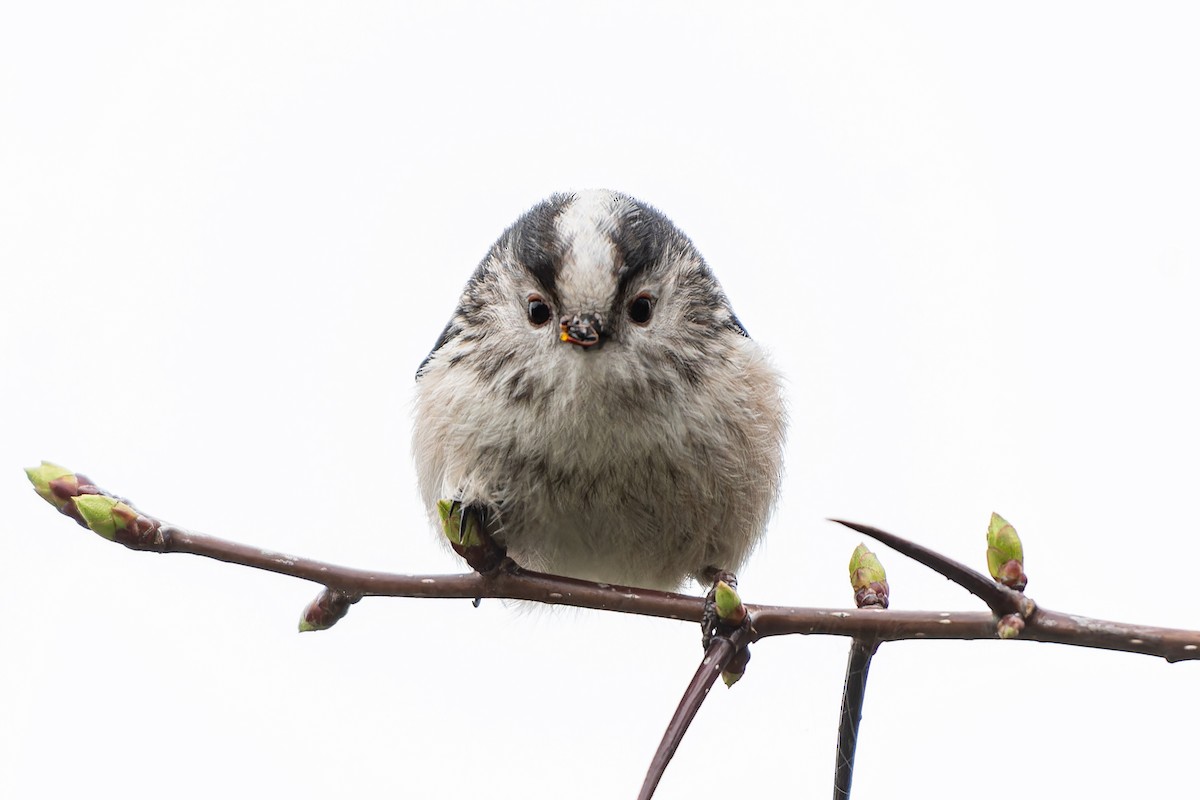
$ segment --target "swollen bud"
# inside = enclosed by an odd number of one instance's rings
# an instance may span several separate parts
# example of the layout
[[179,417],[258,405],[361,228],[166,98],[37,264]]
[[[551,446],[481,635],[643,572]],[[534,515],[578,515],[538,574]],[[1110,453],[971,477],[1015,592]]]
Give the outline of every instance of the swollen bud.
[[71,470],[65,468],[47,461],[42,461],[39,466],[25,469],[26,475],[34,487],[37,494],[60,510],[74,493],[73,491],[64,491],[56,492],[54,484],[61,486],[65,484],[75,484],[69,489],[78,489],[78,479]]
[[851,585],[855,592],[855,600],[857,608],[888,608],[890,589],[883,566],[875,554],[864,545],[860,543],[853,551],[849,566],[849,574]]
[[334,589],[326,588],[304,608],[298,628],[300,632],[327,630],[347,614],[350,606],[361,598]]
[[716,613],[722,622],[735,627],[741,625],[747,616],[747,611],[736,590],[722,579],[714,588],[714,597]]
[[749,647],[743,647],[741,650],[737,651],[721,674],[721,678],[727,688],[732,686],[736,683],[744,676],[750,657],[750,652]]
[[987,561],[990,574],[998,582],[1018,591],[1023,591],[1029,582],[1023,570],[1023,549],[1021,541],[1013,526],[993,511],[987,533]]
[[1010,639],[1017,638],[1023,630],[1025,625],[1024,621],[1018,614],[1009,614],[999,619],[997,625],[997,633],[1000,639]]
[[119,535],[130,532],[138,516],[137,512],[125,503],[104,495],[91,494],[74,497],[74,504],[85,524],[89,529],[106,539],[116,541]]
[[125,502],[105,494],[81,494],[72,499],[62,512],[73,517],[83,525],[104,538],[137,550],[164,551],[168,544],[160,521],[144,516]]

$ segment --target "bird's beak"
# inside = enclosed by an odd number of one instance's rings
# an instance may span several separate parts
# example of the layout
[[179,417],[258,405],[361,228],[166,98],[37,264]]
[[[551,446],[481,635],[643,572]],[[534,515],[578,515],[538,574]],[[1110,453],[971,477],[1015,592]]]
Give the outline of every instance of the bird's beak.
[[602,317],[594,312],[562,317],[560,323],[561,330],[560,341],[574,344],[586,349],[591,348],[599,349],[605,337],[605,333]]

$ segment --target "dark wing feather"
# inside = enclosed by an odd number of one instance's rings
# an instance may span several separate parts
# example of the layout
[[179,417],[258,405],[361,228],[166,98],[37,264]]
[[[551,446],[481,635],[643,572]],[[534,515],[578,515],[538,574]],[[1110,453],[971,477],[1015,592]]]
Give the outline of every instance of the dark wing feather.
[[437,339],[432,349],[419,365],[415,378],[419,380],[423,374],[427,366],[439,350],[448,342],[459,335],[462,331],[453,319],[445,327]]

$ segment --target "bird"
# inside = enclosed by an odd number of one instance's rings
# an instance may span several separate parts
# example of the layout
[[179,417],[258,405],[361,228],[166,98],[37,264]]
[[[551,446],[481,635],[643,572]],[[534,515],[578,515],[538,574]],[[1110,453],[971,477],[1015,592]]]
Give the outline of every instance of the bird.
[[656,208],[615,190],[590,190],[555,194],[533,206],[504,231],[469,278],[450,319],[418,369],[414,412],[413,453],[421,498],[438,530],[437,501],[447,499],[476,515],[489,535],[520,567],[594,582],[671,591],[694,579],[703,584],[740,569],[762,537],[779,493],[787,419],[781,374],[739,320],[716,277],[691,240]]

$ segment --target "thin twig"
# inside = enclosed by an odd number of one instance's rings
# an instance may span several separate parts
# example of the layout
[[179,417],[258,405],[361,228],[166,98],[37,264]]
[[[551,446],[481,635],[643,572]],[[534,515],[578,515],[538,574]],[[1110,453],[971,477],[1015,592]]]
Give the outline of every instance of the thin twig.
[[499,571],[486,576],[475,573],[440,575],[411,575],[356,569],[260,549],[173,527],[163,529],[168,546],[159,552],[184,552],[305,579],[351,595],[387,597],[434,598],[494,598],[527,600],[549,604],[573,606],[700,622],[703,599],[680,594],[591,582],[530,571],[509,563]]
[[725,669],[738,651],[751,640],[752,634],[749,625],[736,629],[729,637],[717,636],[712,639],[696,672],[685,691],[667,728],[649,767],[637,800],[650,800],[678,746],[716,679]]
[[848,800],[850,796],[859,728],[861,721],[870,663],[878,647],[878,641],[854,638],[850,647],[839,722],[833,794],[834,800]]

